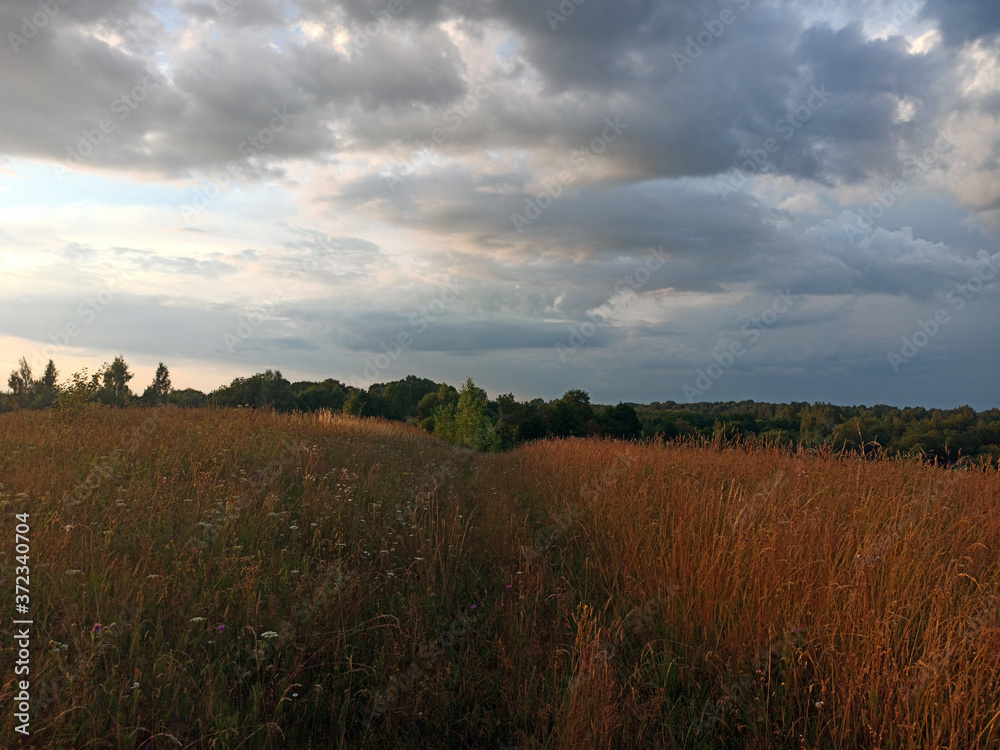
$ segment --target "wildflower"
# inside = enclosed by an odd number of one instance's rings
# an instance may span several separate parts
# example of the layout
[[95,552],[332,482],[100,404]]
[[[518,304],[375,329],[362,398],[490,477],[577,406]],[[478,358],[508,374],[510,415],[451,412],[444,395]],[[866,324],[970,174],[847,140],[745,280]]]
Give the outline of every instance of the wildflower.
[[219,632],[223,632],[226,628],[225,624],[221,623],[216,626],[216,630]]
[[296,525],[292,525],[288,528],[290,528],[290,530],[297,530],[299,527]]
[[72,569],[74,570],[68,570],[66,571],[67,575],[76,575],[81,573],[83,571],[76,569]]
[[274,631],[267,631],[262,633],[260,637],[266,639],[271,639],[278,638],[279,634]]
[[161,576],[158,574],[149,574],[151,575],[147,575],[147,579],[153,579],[158,578]]
[[205,620],[206,618],[198,616],[192,618],[188,621],[195,623],[201,622]]
[[92,632],[94,634],[98,634],[100,633],[102,629],[102,625],[100,623],[96,623],[93,625]]
[[470,606],[472,610],[476,610],[478,605],[474,604]]

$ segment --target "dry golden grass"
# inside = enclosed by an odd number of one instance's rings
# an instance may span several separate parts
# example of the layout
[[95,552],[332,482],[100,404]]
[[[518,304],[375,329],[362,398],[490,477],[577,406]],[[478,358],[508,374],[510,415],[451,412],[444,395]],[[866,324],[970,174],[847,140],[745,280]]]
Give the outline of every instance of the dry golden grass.
[[[753,747],[990,747],[1000,739],[1000,565],[1000,479],[995,471],[950,472],[913,463],[855,460],[828,455],[797,457],[773,448],[672,447],[573,440],[533,445],[517,457],[537,496],[547,498],[552,518],[550,555],[563,571],[574,596],[602,613],[605,632],[577,650],[618,650],[620,683],[606,682],[606,689],[579,718],[609,715],[658,744],[711,745],[723,739]],[[642,715],[656,694],[659,687],[664,714]]]
[[[592,440],[541,442],[502,456],[474,455],[399,424],[326,415],[306,417],[248,411],[159,409],[0,414],[0,501],[7,530],[0,565],[12,574],[14,513],[31,513],[33,742],[40,747],[537,747],[556,748],[675,747],[991,747],[1000,741],[999,479],[996,471],[947,471],[910,462],[861,461],[829,455],[793,456],[772,447],[659,446]],[[13,660],[6,650],[0,701],[13,702]],[[2,728],[9,746],[17,746],[8,711]]]

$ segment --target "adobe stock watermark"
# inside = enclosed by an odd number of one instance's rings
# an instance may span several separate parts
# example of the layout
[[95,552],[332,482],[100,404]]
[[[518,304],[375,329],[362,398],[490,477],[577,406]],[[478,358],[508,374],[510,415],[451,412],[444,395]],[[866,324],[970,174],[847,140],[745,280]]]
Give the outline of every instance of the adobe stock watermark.
[[[614,304],[616,297],[626,291],[638,292],[646,285],[654,273],[664,265],[668,257],[661,245],[658,249],[650,248],[646,259],[632,274],[627,274],[615,282],[610,302]],[[576,326],[571,326],[567,344],[559,342],[554,345],[561,363],[565,364],[568,360],[569,356],[585,346],[590,338],[596,334],[598,326],[607,322],[607,316],[587,312],[588,321]]]
[[694,386],[686,384],[682,387],[684,397],[688,403],[694,402],[695,398],[703,396],[725,373],[733,367],[737,359],[747,353],[760,339],[763,333],[773,327],[781,316],[789,311],[794,304],[789,289],[784,292],[778,291],[774,301],[758,315],[753,317],[741,327],[740,334],[750,340],[745,345],[739,341],[731,342],[729,346],[720,353],[713,353],[712,357],[715,361],[705,367],[697,370]]
[[[355,22],[350,26],[352,33],[351,39],[345,46],[350,50],[357,52],[365,49],[389,27],[395,17],[400,15],[405,10],[403,0],[390,0],[382,9],[368,11],[374,19],[363,24]],[[410,0],[405,0],[408,5]]]
[[[543,192],[532,198],[525,198],[526,207],[523,214],[511,213],[511,220],[519,235],[536,220],[541,216],[542,212],[550,206],[562,195],[564,190],[572,185],[577,175],[569,170],[562,170],[555,177],[543,182]],[[614,115],[606,118],[604,122],[606,126],[599,137],[594,138],[588,145],[588,149],[580,149],[572,153],[570,159],[576,168],[577,174],[584,170],[607,151],[608,146],[616,141],[630,125],[621,122],[619,115]]]
[[[943,327],[950,323],[953,319],[951,314],[947,308],[942,307],[935,311],[934,315],[926,321],[918,320],[916,329],[911,335],[900,337],[901,345],[898,351],[887,351],[888,361],[895,374],[899,373],[901,366],[910,362],[936,337]],[[994,257],[990,257],[984,250],[977,255],[979,263],[975,273],[963,284],[956,284],[945,297],[953,312],[959,312],[977,295],[985,289],[988,282],[996,280],[1000,275],[1000,265]]]
[[[78,167],[100,147],[107,142],[116,129],[116,122],[109,117],[100,120],[97,127],[83,130],[80,139],[73,145],[67,145],[64,165],[52,165],[59,182],[63,182],[64,177],[74,168]],[[126,92],[122,93],[110,103],[110,113],[116,117],[118,123],[125,121],[148,97],[151,91],[161,85],[152,74],[147,72],[141,81]]]
[[[227,163],[224,171],[220,170],[210,175],[211,181],[206,183],[199,189],[191,203],[179,206],[179,210],[185,221],[189,223],[194,216],[205,209],[226,190],[230,188],[234,179],[240,177],[240,163],[234,160]],[[286,105],[280,109],[272,108],[272,116],[267,126],[261,128],[254,134],[249,135],[237,146],[237,152],[243,159],[243,163],[247,163],[257,155],[266,151],[271,143],[296,119],[297,115],[288,113]]]
[[[687,45],[683,54],[677,51],[673,52],[673,59],[679,72],[683,72],[686,66],[691,66],[724,34],[727,28],[735,22],[737,15],[733,10],[727,8],[720,12],[717,18],[702,23],[706,29],[686,38]],[[750,0],[730,0],[740,12],[744,11],[750,6]]]
[[873,196],[875,200],[871,204],[844,213],[853,215],[854,220],[841,221],[846,238],[856,245],[858,240],[867,237],[874,230],[878,222],[909,190],[921,177],[925,175],[948,153],[958,147],[953,135],[941,130],[932,145],[926,148],[920,155],[906,158],[902,170],[902,179],[893,180],[887,187],[875,189]]
[[324,237],[318,235],[313,238],[318,246],[311,249],[309,255],[298,262],[296,269],[285,277],[293,282],[285,289],[275,289],[266,298],[246,307],[244,315],[240,316],[234,331],[223,333],[223,339],[227,352],[231,355],[235,353],[236,348],[252,338],[260,327],[275,314],[277,304],[290,298],[303,282],[320,267],[318,259],[320,249],[331,253],[334,249]]
[[[736,175],[726,174],[716,178],[717,190],[725,202],[730,194],[738,192],[747,182],[751,176],[762,174],[773,165],[772,156],[782,149],[782,144],[775,138],[767,138],[760,148],[752,149],[745,149],[738,154],[743,161],[735,166]],[[805,102],[791,109],[775,123],[774,128],[784,141],[788,141],[822,109],[833,95],[822,83],[818,89],[816,85],[810,85],[810,93]]]
[[443,124],[432,129],[428,139],[418,139],[415,143],[415,148],[401,172],[392,172],[382,175],[393,193],[397,185],[403,182],[431,159],[433,150],[442,145],[471,117],[479,110],[480,106],[490,98],[495,91],[495,73],[479,77],[474,83],[465,99],[449,108],[442,118]]
[[52,20],[58,15],[61,6],[67,6],[73,0],[38,0],[37,4],[40,9],[29,16],[21,16],[22,26],[19,34],[9,32],[7,37],[15,54],[19,53],[20,49],[38,36],[41,30],[47,27]]
[[555,11],[550,9],[545,11],[545,16],[550,26],[551,31],[555,32],[559,24],[565,22],[576,12],[577,8],[584,4],[588,0],[562,0]]
[[361,389],[364,382],[374,382],[400,358],[404,352],[410,349],[421,334],[446,313],[448,309],[462,298],[462,287],[456,280],[452,279],[447,282],[444,290],[428,304],[410,314],[408,321],[410,329],[400,331],[390,343],[380,342],[382,352],[363,360],[365,367],[362,376],[352,375],[345,383]]

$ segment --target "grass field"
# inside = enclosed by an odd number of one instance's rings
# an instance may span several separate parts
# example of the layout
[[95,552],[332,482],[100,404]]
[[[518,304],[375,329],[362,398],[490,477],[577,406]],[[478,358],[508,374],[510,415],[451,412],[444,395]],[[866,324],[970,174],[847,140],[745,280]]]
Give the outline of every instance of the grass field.
[[[103,748],[443,748],[790,747],[794,748],[995,748],[1000,739],[1000,476],[989,470],[948,471],[911,462],[796,454],[768,446],[652,445],[581,439],[532,444],[506,455],[478,455],[443,444],[412,427],[336,416],[292,416],[241,410],[100,410],[76,413],[20,412],[0,415],[1,563],[13,614],[16,513],[30,513],[31,736],[20,741],[11,711],[3,712],[4,746]],[[1,699],[10,707],[16,693],[12,641],[4,637]]]

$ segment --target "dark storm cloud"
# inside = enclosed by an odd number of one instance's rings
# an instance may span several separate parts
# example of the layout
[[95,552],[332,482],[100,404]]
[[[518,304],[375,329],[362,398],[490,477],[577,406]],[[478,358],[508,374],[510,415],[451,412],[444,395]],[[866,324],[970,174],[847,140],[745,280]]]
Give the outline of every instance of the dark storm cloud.
[[960,44],[980,39],[992,39],[1000,32],[1000,5],[992,0],[927,0],[922,12],[923,16],[937,20],[945,42],[950,45]]
[[[892,163],[896,98],[909,97],[919,103],[922,121],[934,118],[937,101],[930,86],[943,62],[935,57],[909,56],[901,39],[865,40],[857,24],[837,31],[804,27],[802,13],[785,13],[744,0],[725,3],[621,2],[590,0],[582,5],[528,2],[433,4],[406,3],[381,27],[376,20],[387,6],[374,3],[282,4],[245,0],[219,15],[220,4],[186,2],[170,12],[137,1],[102,5],[73,0],[23,47],[4,46],[0,96],[15,104],[0,115],[0,149],[72,162],[71,150],[105,121],[113,127],[82,161],[85,166],[180,171],[204,169],[234,161],[244,163],[242,179],[283,174],[265,166],[292,158],[320,158],[349,149],[407,145],[430,134],[477,83],[464,81],[466,64],[440,22],[456,19],[475,32],[480,24],[503,23],[515,34],[510,55],[497,63],[491,94],[442,145],[445,152],[475,154],[487,143],[550,153],[587,147],[610,113],[628,123],[629,131],[617,146],[621,171],[642,178],[716,174],[732,169],[745,149],[759,149],[770,138],[780,144],[767,169],[829,184],[838,179],[856,180]],[[343,53],[290,32],[291,25],[306,20],[318,22],[327,38],[343,28],[378,30],[365,46]],[[38,5],[20,0],[1,11],[0,28],[13,28]],[[539,73],[545,93],[539,98],[522,95],[523,62]],[[287,116],[261,146],[252,139],[275,124],[274,111]],[[201,44],[176,46],[183,32],[202,34]],[[793,112],[807,104],[813,107],[804,123]],[[113,31],[121,41],[115,47],[105,41]],[[138,85],[141,102],[127,98]]]
[[[725,196],[684,181],[660,181],[625,186],[591,187],[565,192],[517,235],[511,235],[511,213],[525,213],[526,196],[515,190],[503,196],[476,191],[476,176],[453,169],[436,176],[414,176],[393,194],[401,209],[393,216],[398,223],[432,233],[466,234],[470,240],[502,254],[505,249],[526,258],[537,255],[549,261],[533,263],[523,271],[484,258],[477,261],[486,274],[548,289],[548,302],[562,294],[561,312],[576,321],[614,296],[615,284],[641,269],[651,249],[662,248],[663,257],[638,291],[645,294],[667,289],[677,292],[719,293],[735,285],[764,292],[790,286],[800,293],[824,295],[891,294],[927,300],[956,281],[966,278],[975,261],[942,243],[923,239],[907,229],[858,229],[856,213],[829,219],[814,227],[792,225],[793,217],[740,193]],[[524,176],[505,174],[503,184],[523,182]],[[545,302],[538,298],[530,314],[543,314]],[[564,248],[574,248],[571,260]]]
[[[351,58],[320,46],[285,38],[289,17],[270,17],[274,4],[244,2],[217,22],[206,15],[202,43],[177,47],[177,35],[199,18],[167,14],[158,17],[142,3],[116,3],[99,12],[96,6],[75,0],[63,7],[54,0],[55,13],[27,39],[18,32],[39,8],[38,3],[19,0],[0,9],[0,29],[11,29],[0,50],[0,96],[7,104],[0,114],[0,151],[58,160],[67,167],[86,166],[132,170],[183,171],[250,159],[258,164],[285,158],[312,157],[338,148],[339,134],[329,123],[356,107],[369,112],[415,105],[438,106],[454,99],[464,88],[457,69],[460,65],[441,29],[416,27],[405,45],[389,33],[376,37],[363,52]],[[225,23],[236,16],[254,19],[254,26],[232,34]],[[249,140],[270,126],[258,144]],[[402,20],[394,33],[404,32]]]
[[[431,320],[431,315],[418,313],[409,316],[380,313],[366,315],[356,314],[347,319],[338,319],[333,335],[335,344],[346,350],[360,352],[382,352],[384,347],[400,343],[408,350],[425,352],[468,353],[525,349],[552,348],[558,342],[566,338],[568,329],[565,323],[504,319],[475,320],[460,315]],[[622,335],[620,331],[602,328],[591,338],[590,345],[597,347],[605,346]]]
[[[102,250],[61,238],[62,254],[37,261],[48,291],[4,298],[1,332],[43,342],[79,301],[55,291],[103,284],[109,268],[127,269],[150,280],[218,281],[218,300],[191,300],[185,287],[153,298],[125,291],[80,338],[80,345],[228,360],[222,337],[272,288],[283,294],[261,327],[239,345],[239,362],[318,362],[334,351],[362,358],[409,333],[412,362],[447,362],[471,352],[506,376],[526,367],[532,389],[544,393],[588,368],[595,383],[632,389],[635,398],[662,397],[649,382],[678,376],[678,362],[697,367],[782,289],[795,295],[796,304],[747,360],[773,367],[739,383],[830,382],[878,365],[886,346],[975,271],[977,250],[997,253],[989,234],[968,231],[968,205],[985,215],[1000,205],[995,178],[1000,95],[974,76],[969,60],[988,66],[1000,20],[996,2],[897,0],[582,0],[64,0],[7,0],[0,11],[0,156],[172,185],[228,169],[241,189],[265,181],[278,198],[267,217],[248,217],[266,236],[231,239],[229,216],[207,205],[204,230],[175,253],[114,247],[127,240],[108,239]],[[883,184],[905,178],[906,199],[865,231],[847,232]],[[906,177],[905,165],[955,124],[976,129],[926,171]],[[599,312],[602,320],[568,367],[550,350]],[[463,294],[431,322],[425,311],[446,282],[458,284]],[[983,311],[997,306],[994,281],[973,302]],[[961,345],[967,361],[976,347],[971,332]],[[331,234],[296,228],[313,221]],[[1,238],[29,236],[21,226]],[[976,40],[980,49],[954,49]]]

